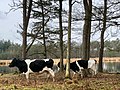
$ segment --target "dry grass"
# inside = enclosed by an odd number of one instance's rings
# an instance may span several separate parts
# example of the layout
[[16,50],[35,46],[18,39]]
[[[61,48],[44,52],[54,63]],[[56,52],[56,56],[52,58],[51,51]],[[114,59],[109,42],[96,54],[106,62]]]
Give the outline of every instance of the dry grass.
[[53,82],[51,77],[47,82],[46,79],[45,74],[38,75],[32,74],[31,74],[30,78],[30,82],[28,83],[25,78],[24,76],[8,74],[6,74],[2,76],[0,76],[0,90],[120,90],[120,74],[108,74],[102,73],[102,74],[100,73],[97,75],[93,77],[89,78],[80,78],[79,75],[76,75],[76,76],[71,79],[73,80],[65,79],[64,78],[64,74],[66,73],[57,73],[56,76],[56,80],[57,81]]

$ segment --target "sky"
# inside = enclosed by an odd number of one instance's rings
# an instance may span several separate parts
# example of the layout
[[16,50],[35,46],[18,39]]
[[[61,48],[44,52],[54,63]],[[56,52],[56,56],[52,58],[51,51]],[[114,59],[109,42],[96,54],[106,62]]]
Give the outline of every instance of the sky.
[[[12,8],[8,5],[12,5],[12,0],[3,0],[0,4],[0,32],[1,30],[0,35],[0,40],[9,40],[15,43],[20,43],[21,44],[22,43],[22,39],[19,33],[17,33],[17,30],[20,30],[19,24],[22,23],[22,11],[19,10],[9,12],[10,9]],[[6,14],[6,12],[8,12],[10,13]]]
[[[19,33],[16,32],[19,30],[21,30],[19,26],[19,24],[23,23],[22,22],[22,11],[18,10],[9,12],[7,15],[6,13],[10,10],[11,6],[10,8],[9,4],[12,5],[12,0],[3,0],[0,4],[0,40],[9,40],[15,43],[20,43],[21,45],[22,39]],[[92,39],[96,40],[100,37],[97,36],[101,33],[98,33],[96,37],[95,35]],[[117,38],[116,37],[112,37],[112,38],[113,39]],[[110,40],[111,38],[111,37],[109,38]],[[118,37],[120,37],[119,35]],[[79,37],[78,39],[80,39]]]
[[[18,11],[18,10],[9,12],[10,9],[11,7],[10,8],[9,4],[12,4],[12,0],[3,0],[0,4],[0,40],[10,40],[15,43],[19,43],[18,42],[20,43],[21,38],[20,34],[17,33],[17,30],[21,29],[19,28],[19,24],[22,23],[22,15],[21,11]],[[9,13],[7,14],[8,11]]]

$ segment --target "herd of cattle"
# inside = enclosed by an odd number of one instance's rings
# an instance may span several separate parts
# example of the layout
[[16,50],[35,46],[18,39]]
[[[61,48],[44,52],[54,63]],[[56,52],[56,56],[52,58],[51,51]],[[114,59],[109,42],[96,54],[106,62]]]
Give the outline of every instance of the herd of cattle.
[[[31,59],[22,60],[14,58],[9,65],[9,67],[17,67],[19,69],[20,73],[26,74],[25,75],[27,80],[29,80],[29,74],[35,72],[44,73],[42,72],[46,72],[50,73],[47,75],[51,75],[53,79],[54,82],[55,80],[55,73],[57,73],[60,69],[60,62],[56,65],[55,63],[54,65],[54,60],[52,59],[43,59],[41,60],[37,59],[29,60]],[[77,73],[81,75],[81,77],[83,76],[82,71],[82,69],[90,69],[92,70],[91,74],[92,72],[92,75],[96,75],[97,71],[97,64],[96,60],[79,60],[75,61],[71,63],[70,64],[70,68],[74,73],[75,74]],[[66,63],[64,66],[64,69],[66,69]]]

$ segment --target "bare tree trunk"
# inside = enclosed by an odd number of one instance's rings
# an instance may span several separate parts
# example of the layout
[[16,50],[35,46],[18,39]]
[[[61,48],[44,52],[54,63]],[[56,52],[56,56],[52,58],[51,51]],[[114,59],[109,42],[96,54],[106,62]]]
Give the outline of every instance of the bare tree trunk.
[[68,24],[68,37],[67,50],[67,60],[66,69],[66,73],[65,77],[67,78],[71,78],[70,75],[70,65],[71,51],[71,22],[72,14],[71,16],[72,10],[72,0],[69,0],[69,11]]
[[59,11],[59,21],[60,35],[60,71],[63,71],[63,35],[62,22],[62,0],[59,0],[59,6],[60,4]]
[[27,11],[27,0],[23,0],[23,30],[22,35],[23,39],[22,46],[22,58],[25,59],[26,59],[27,53],[27,49],[26,51],[27,47],[27,30],[30,17],[31,10],[32,6],[32,0],[29,0],[29,4],[28,9]]
[[90,56],[90,40],[91,28],[91,24],[92,10],[92,0],[83,0],[85,12],[85,20],[83,32],[83,38],[82,51],[82,59],[84,60],[88,60]]
[[44,21],[44,12],[43,1],[41,0],[41,4],[42,14],[42,25],[43,29],[42,27],[43,31],[43,39],[44,51],[44,58],[47,58],[47,50],[46,45],[45,34]]
[[27,40],[27,34],[26,23],[27,19],[26,21],[27,17],[26,14],[27,4],[27,0],[23,0],[23,30],[22,35],[23,39],[22,48],[22,58],[25,59],[26,58],[26,54]]
[[103,20],[103,27],[101,33],[100,47],[99,57],[99,61],[98,70],[99,72],[103,72],[103,59],[104,45],[104,35],[106,28],[106,19],[107,15],[106,17],[107,11],[107,0],[104,0],[104,7]]

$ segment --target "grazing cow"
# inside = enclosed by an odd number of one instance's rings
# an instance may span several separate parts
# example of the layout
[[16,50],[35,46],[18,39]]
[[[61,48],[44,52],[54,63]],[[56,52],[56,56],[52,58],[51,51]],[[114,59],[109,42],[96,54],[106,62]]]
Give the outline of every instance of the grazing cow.
[[15,67],[16,66],[19,70],[20,72],[26,75],[26,78],[28,81],[29,77],[29,73],[36,72],[43,73],[45,71],[50,73],[53,78],[53,82],[54,81],[54,77],[55,75],[53,70],[52,69],[54,62],[52,59],[46,59],[40,60],[36,59],[30,60],[31,59],[21,60],[14,58],[10,64],[9,67]]
[[83,74],[81,70],[84,69],[89,69],[89,70],[92,75],[92,76],[97,74],[97,61],[95,60],[78,60],[77,62],[76,60],[76,65],[77,65],[79,69],[76,71],[81,72],[81,77],[83,77]]
[[[97,71],[97,61],[95,60],[79,60],[75,61],[71,63],[70,64],[70,68],[74,73],[74,74],[78,73],[82,75],[80,76],[83,77],[82,69],[90,69],[91,70],[91,74],[94,75],[96,75]],[[60,67],[60,61],[58,64],[58,67]],[[64,65],[64,69],[66,69],[66,65]]]

